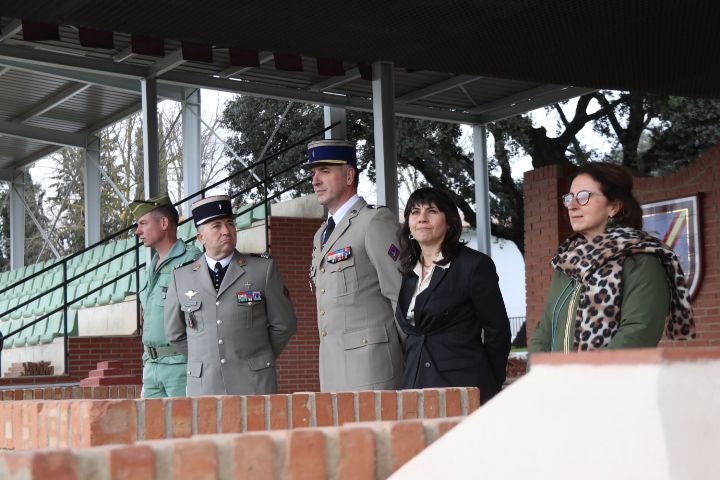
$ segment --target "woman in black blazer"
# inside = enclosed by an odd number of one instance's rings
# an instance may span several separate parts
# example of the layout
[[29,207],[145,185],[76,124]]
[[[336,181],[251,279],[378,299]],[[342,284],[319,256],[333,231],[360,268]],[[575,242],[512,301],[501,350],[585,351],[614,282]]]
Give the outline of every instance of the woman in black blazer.
[[404,213],[405,220],[401,235],[401,268],[403,279],[396,311],[397,322],[407,335],[405,346],[405,366],[401,388],[420,388],[466,386],[476,386],[480,388],[481,403],[487,401],[499,391],[506,377],[506,366],[510,348],[510,327],[493,261],[486,255],[466,247],[460,240],[461,222],[456,205],[448,195],[438,189],[422,188],[415,191],[408,200]]

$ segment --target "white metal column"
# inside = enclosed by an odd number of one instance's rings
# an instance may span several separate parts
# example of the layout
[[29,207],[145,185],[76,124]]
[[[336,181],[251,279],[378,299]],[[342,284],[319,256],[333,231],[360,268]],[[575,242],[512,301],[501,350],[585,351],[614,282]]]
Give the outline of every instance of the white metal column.
[[[202,150],[201,129],[201,93],[199,89],[183,89],[182,116],[183,151],[183,163],[182,167],[183,181],[182,198],[198,191],[202,188],[201,181]],[[192,199],[183,204],[180,210],[185,217],[191,217],[191,205],[193,201]]]
[[489,179],[486,138],[486,126],[474,124],[473,129],[474,171],[477,245],[477,250],[490,256],[491,246],[490,210],[489,206],[490,202]]
[[328,106],[324,106],[324,127],[326,128],[336,122],[342,122],[331,129],[325,131],[325,138],[330,139],[343,140],[347,139],[347,129],[346,110],[343,108]]
[[141,79],[143,135],[144,179],[144,193],[146,199],[159,195],[159,152],[157,102],[158,98],[157,93],[157,83],[155,79]]
[[11,269],[22,268],[24,264],[25,220],[26,222],[24,203],[23,199],[25,187],[25,171],[19,170],[13,173],[13,179],[9,184],[9,211],[10,223],[9,227],[10,241],[10,263]]
[[372,85],[376,175],[377,203],[388,207],[396,214],[399,207],[398,198],[397,163],[396,153],[394,119],[394,87],[393,66],[391,62],[380,61],[372,64]]
[[101,196],[100,161],[100,148],[98,136],[93,139],[86,147],[84,151],[84,169],[83,173],[84,179],[85,235],[85,246],[87,247],[101,240]]

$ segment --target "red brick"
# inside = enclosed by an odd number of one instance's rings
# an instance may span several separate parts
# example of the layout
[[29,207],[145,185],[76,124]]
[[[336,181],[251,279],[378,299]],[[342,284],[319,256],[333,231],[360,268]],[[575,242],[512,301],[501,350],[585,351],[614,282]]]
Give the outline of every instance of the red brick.
[[427,389],[422,391],[423,403],[423,418],[436,418],[440,416],[440,397],[439,390],[435,389]]
[[220,425],[221,433],[239,433],[243,431],[243,425],[241,411],[241,397],[237,396],[221,396],[219,399],[221,406],[221,413]]
[[195,399],[196,404],[195,415],[194,415],[197,427],[197,431],[196,434],[206,434],[217,433],[218,429],[217,424],[217,399],[214,397],[200,397]]
[[169,398],[165,400],[167,409],[170,406],[171,410],[170,428],[171,434],[171,438],[179,438],[190,437],[192,434],[192,404],[190,398]]
[[298,429],[289,431],[286,478],[289,480],[321,479],[326,478],[325,455],[325,438],[323,432],[317,430],[305,429]]
[[149,446],[143,445],[133,445],[129,446],[117,446],[107,447],[107,454],[109,470],[109,475],[111,480],[133,480],[137,479],[152,480],[156,479],[155,470],[155,455],[153,450]]
[[468,415],[473,412],[480,407],[480,391],[476,388],[467,388],[467,413]]
[[315,401],[315,406],[316,426],[331,426],[335,424],[333,414],[332,395],[326,392],[314,393]]
[[358,415],[359,421],[368,421],[377,420],[376,415],[375,400],[376,396],[374,391],[360,391],[358,394]]
[[144,406],[144,424],[145,428],[140,439],[149,440],[164,439],[166,436],[165,413],[165,403],[164,399],[158,398],[153,399],[143,399],[141,401]]
[[[133,400],[112,400],[102,401],[80,400],[83,446],[106,445],[116,443],[128,444],[137,441],[137,414]],[[57,402],[59,403],[68,405],[70,402]]]
[[445,397],[445,415],[448,417],[453,417],[463,415],[461,389],[457,388],[449,388],[444,391]]
[[339,474],[339,479],[372,480],[376,479],[375,472],[376,456],[375,441],[375,434],[371,429],[362,427],[351,426],[351,427],[341,429],[338,433],[340,449],[339,460]]
[[288,397],[285,395],[269,395],[269,410],[270,429],[286,429],[289,427],[288,418]]
[[216,480],[218,477],[218,466],[217,449],[214,443],[210,441],[193,439],[192,441],[181,441],[173,445],[172,462],[172,478],[191,478],[194,480]]
[[456,417],[455,419],[451,419],[440,421],[437,425],[438,432],[439,436],[442,436],[453,428],[461,422]]
[[266,434],[253,433],[238,436],[232,440],[233,458],[233,471],[236,479],[241,480],[271,480],[275,479],[273,467],[275,463],[276,453],[275,445],[271,436]]
[[419,417],[418,406],[418,402],[419,398],[418,391],[412,390],[406,390],[400,392],[402,404],[401,419],[415,419]]
[[246,419],[247,431],[261,430],[265,430],[265,398],[262,396],[246,396]]
[[355,392],[340,392],[336,394],[337,410],[337,414],[338,426],[348,422],[355,422],[355,404],[354,402]]
[[307,427],[311,425],[311,411],[310,394],[304,393],[296,393],[291,395],[291,404],[292,402],[291,411],[291,423],[293,428]]
[[380,420],[394,420],[398,419],[397,406],[397,399],[398,391],[380,391]]
[[30,450],[32,451],[9,452],[4,454],[4,459],[7,470],[11,477],[21,479],[28,478],[54,480],[74,480],[78,478],[78,472],[75,460],[70,450]]
[[393,473],[394,472],[424,449],[425,445],[424,435],[422,421],[416,421],[398,422],[390,425],[391,463]]

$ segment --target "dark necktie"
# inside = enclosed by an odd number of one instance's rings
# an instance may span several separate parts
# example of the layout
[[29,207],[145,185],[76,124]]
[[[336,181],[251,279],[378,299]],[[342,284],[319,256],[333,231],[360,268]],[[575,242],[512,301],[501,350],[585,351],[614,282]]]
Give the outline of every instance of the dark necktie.
[[221,263],[220,262],[216,262],[213,272],[214,287],[216,291],[218,291],[223,277],[223,268]]
[[323,231],[321,246],[324,246],[332,233],[335,227],[335,223],[332,216],[327,220],[327,225],[324,232]]

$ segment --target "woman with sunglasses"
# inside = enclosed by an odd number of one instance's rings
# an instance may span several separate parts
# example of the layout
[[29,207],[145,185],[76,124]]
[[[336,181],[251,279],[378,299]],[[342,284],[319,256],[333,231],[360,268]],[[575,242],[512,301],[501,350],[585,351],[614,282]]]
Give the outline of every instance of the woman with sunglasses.
[[674,252],[660,241],[642,230],[642,209],[632,193],[632,176],[622,166],[606,163],[587,163],[575,172],[569,192],[561,197],[574,232],[561,246],[551,262],[554,273],[544,311],[530,343],[530,353],[546,351],[565,352],[612,348],[633,348],[656,347],[665,331],[669,339],[688,339],[696,336],[689,295],[682,270]]

